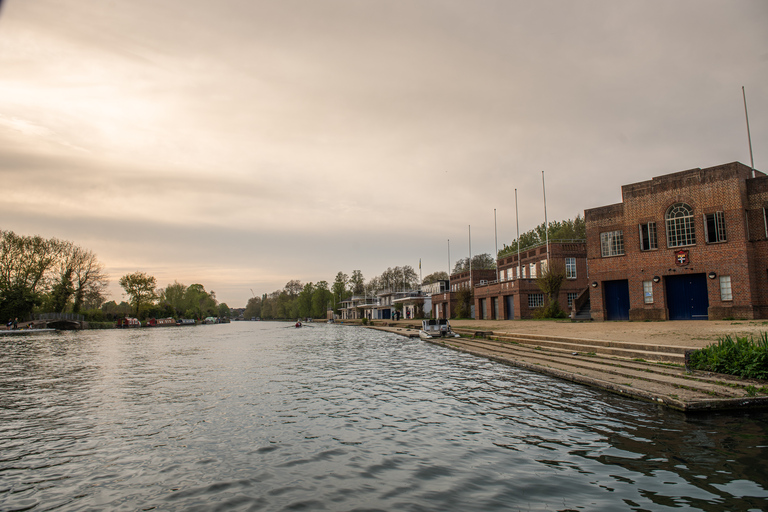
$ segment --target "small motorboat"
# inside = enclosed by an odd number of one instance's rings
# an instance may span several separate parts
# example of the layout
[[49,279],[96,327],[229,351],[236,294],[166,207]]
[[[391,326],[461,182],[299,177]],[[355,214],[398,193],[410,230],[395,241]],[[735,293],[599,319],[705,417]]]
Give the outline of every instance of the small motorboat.
[[422,320],[422,328],[419,332],[419,337],[422,339],[429,339],[449,337],[459,337],[459,335],[453,332],[447,319],[430,319],[426,320]]

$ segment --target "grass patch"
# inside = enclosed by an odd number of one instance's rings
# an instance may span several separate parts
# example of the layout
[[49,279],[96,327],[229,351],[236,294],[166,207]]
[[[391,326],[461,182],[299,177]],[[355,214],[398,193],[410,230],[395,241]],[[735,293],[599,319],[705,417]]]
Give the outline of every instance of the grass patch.
[[735,340],[729,335],[719,339],[718,343],[693,352],[690,356],[690,366],[695,369],[739,376],[743,378],[768,379],[768,333],[762,332],[759,338],[735,336]]

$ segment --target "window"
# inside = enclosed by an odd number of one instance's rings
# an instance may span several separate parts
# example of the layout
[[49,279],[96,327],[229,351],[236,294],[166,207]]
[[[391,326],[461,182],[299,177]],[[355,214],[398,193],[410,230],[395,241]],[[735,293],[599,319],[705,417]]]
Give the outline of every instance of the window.
[[546,273],[548,269],[548,260],[541,260],[540,265],[540,270],[542,275],[546,274]]
[[624,254],[623,231],[619,230],[616,231],[600,233],[601,247],[601,253],[602,257],[616,256]]
[[565,267],[566,279],[576,279],[577,275],[576,264],[576,258],[571,257],[567,257],[565,260]]
[[731,276],[720,276],[720,285],[721,301],[731,301],[732,299]]
[[536,263],[530,263],[529,268],[529,277],[532,278],[536,278],[537,275],[536,270]]
[[705,237],[707,243],[711,243],[726,242],[726,235],[724,217],[724,212],[716,212],[714,213],[704,215]]
[[568,308],[572,308],[573,304],[573,301],[576,299],[578,294],[574,292],[568,292],[567,295],[567,304]]
[[654,302],[653,297],[653,282],[649,280],[643,282],[643,286],[644,304],[651,304]]
[[539,293],[537,294],[528,294],[528,307],[533,308],[544,307],[544,293]]
[[641,251],[647,251],[657,249],[656,226],[656,222],[648,222],[648,223],[639,225],[640,237],[640,247]]
[[763,208],[764,225],[765,229],[765,237],[768,238],[768,208]]
[[670,207],[666,214],[667,243],[668,247],[678,247],[682,246],[695,245],[695,232],[693,215],[693,211],[691,207],[684,203],[676,203]]

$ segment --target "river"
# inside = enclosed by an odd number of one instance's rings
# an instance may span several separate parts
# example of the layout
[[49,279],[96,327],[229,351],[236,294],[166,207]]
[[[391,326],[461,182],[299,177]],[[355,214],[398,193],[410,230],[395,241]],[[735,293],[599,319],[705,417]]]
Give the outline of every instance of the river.
[[240,322],[192,327],[47,333],[0,338],[0,510],[261,510],[397,511],[660,510],[768,510],[768,414],[764,412],[688,415],[387,333],[340,325],[312,324],[299,330],[280,323]]

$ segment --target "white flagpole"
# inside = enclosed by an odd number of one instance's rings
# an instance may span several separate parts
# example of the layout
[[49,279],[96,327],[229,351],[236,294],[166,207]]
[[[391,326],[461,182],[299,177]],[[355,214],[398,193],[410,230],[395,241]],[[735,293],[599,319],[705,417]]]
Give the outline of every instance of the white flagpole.
[[496,262],[496,280],[498,283],[499,279],[498,255],[498,246],[497,225],[497,221],[496,210],[494,207],[494,220],[495,242],[495,256],[494,258]]
[[751,165],[752,173],[752,178],[756,177],[755,176],[755,170],[753,156],[752,148],[750,131],[748,117],[747,106],[744,86],[742,86],[743,98],[744,102],[745,114],[747,128],[749,148]]
[[550,250],[548,232],[548,225],[546,203],[546,194],[544,178],[544,171],[542,171],[542,178],[543,190],[544,202],[545,224],[545,236],[546,240],[547,260],[547,266],[549,269]]
[[517,278],[520,279],[521,277],[521,265],[520,254],[519,223],[518,204],[518,200],[517,189],[515,189],[515,201],[516,215],[517,237],[517,245],[518,267]]
[[470,290],[472,287],[472,262],[471,241],[471,225],[468,225],[469,248],[469,261],[470,283]]

